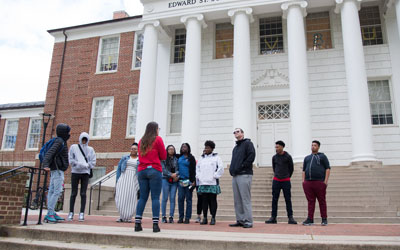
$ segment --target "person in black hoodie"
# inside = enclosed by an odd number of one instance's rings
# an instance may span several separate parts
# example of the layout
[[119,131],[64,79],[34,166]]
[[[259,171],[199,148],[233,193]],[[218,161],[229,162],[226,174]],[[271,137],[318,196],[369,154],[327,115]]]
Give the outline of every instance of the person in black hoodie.
[[228,225],[232,227],[238,227],[251,228],[253,225],[252,211],[251,196],[251,190],[253,171],[252,167],[256,155],[254,146],[250,139],[244,138],[244,131],[240,128],[236,128],[233,133],[237,141],[232,153],[232,158],[229,171],[232,177],[232,184],[236,217],[236,223]]
[[275,147],[276,153],[272,159],[272,165],[274,174],[272,186],[272,205],[271,218],[264,222],[267,224],[277,224],[277,216],[278,202],[280,194],[281,188],[284,194],[288,219],[288,224],[297,224],[293,217],[293,214],[291,198],[291,183],[290,179],[294,171],[293,162],[291,155],[284,150],[285,144],[283,141],[277,141]]
[[320,145],[319,141],[313,140],[311,149],[313,153],[305,157],[303,164],[303,171],[302,175],[303,183],[303,189],[307,199],[308,203],[308,215],[307,219],[303,223],[303,225],[312,225],[314,222],[315,200],[318,199],[322,220],[321,225],[325,227],[328,223],[327,218],[326,191],[328,185],[328,181],[330,173],[330,165],[328,159],[325,154],[319,152]]
[[70,132],[71,128],[66,124],[57,124],[56,131],[57,136],[53,143],[46,153],[42,162],[42,166],[46,171],[50,171],[50,184],[48,192],[47,202],[48,202],[47,206],[48,212],[44,219],[45,222],[50,223],[55,223],[58,221],[64,221],[64,218],[62,218],[55,213],[55,206],[58,199],[61,193],[63,188],[64,178],[64,171],[67,170],[69,164],[68,155],[68,149],[67,142],[70,137]]

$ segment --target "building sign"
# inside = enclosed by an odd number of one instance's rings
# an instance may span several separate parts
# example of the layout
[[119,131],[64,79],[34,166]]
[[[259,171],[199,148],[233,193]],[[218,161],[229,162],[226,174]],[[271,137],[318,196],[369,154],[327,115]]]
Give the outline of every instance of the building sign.
[[221,1],[219,0],[179,0],[177,1],[172,1],[168,3],[168,8],[174,8],[188,6],[197,6],[203,4],[217,2]]

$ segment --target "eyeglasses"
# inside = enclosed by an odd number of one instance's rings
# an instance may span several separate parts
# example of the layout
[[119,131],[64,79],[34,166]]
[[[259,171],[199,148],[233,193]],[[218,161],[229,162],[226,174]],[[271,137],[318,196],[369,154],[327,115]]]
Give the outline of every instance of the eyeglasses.
[[239,130],[237,130],[232,133],[235,134],[242,132]]

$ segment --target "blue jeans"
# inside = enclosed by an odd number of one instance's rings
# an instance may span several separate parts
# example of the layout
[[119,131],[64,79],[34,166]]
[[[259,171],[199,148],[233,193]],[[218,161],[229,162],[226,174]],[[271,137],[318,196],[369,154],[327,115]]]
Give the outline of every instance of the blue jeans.
[[150,193],[151,191],[152,207],[152,211],[153,221],[156,219],[158,222],[160,211],[160,196],[162,185],[162,173],[154,168],[148,168],[139,172],[138,173],[138,179],[140,190],[140,198],[137,205],[136,216],[138,218],[142,218],[143,213]]
[[[183,187],[179,185],[178,186],[178,200],[179,214],[179,218],[183,220],[184,216],[186,219],[190,219],[192,214],[192,191],[188,189],[190,188],[188,187]],[[186,216],[185,216],[184,209],[184,202],[186,198]]]
[[162,199],[162,216],[165,217],[166,217],[166,207],[168,199],[168,196],[170,199],[170,217],[172,217],[174,216],[175,206],[176,190],[177,192],[178,183],[176,182],[171,183],[166,179],[163,178],[162,181],[162,194],[163,192]]
[[48,215],[54,215],[55,213],[55,206],[61,193],[62,193],[64,181],[64,172],[60,170],[54,170],[50,172],[50,184],[48,192],[47,200],[48,204],[47,202]]

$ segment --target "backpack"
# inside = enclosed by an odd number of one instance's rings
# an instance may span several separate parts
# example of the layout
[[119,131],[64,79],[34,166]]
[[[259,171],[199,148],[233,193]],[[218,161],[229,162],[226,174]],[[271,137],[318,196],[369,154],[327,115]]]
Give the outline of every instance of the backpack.
[[[39,158],[41,165],[47,152],[51,147],[52,146],[54,142],[57,137],[55,137],[51,139],[44,144],[40,150],[39,154]],[[63,143],[63,147],[60,149],[58,153],[60,153],[62,150],[64,146],[64,145]]]

